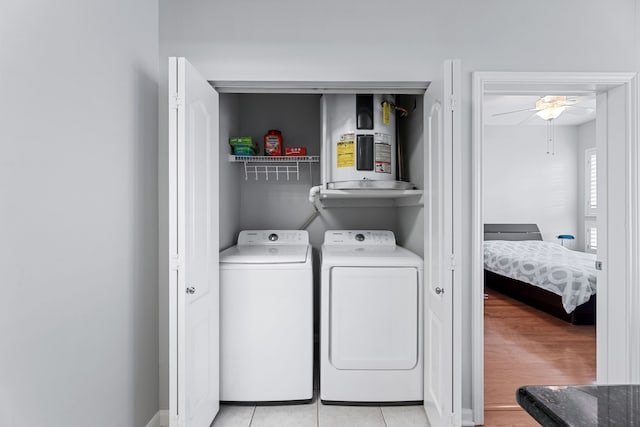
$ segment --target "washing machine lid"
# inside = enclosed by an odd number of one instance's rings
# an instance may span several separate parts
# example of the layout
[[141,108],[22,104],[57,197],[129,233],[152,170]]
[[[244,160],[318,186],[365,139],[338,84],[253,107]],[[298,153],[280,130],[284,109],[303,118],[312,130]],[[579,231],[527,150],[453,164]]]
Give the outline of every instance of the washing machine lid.
[[238,264],[282,264],[305,263],[310,255],[310,245],[237,245],[224,250],[220,255],[220,263],[229,264],[233,263]]
[[397,246],[393,232],[381,230],[327,230],[325,234],[325,239],[321,249],[323,265],[340,266],[395,266],[423,268],[423,262],[422,258],[405,248]]
[[324,266],[360,266],[387,267],[391,266],[402,267],[423,268],[424,261],[421,257],[405,248],[398,246],[390,248],[362,247],[354,246],[346,247],[344,246],[340,247],[323,245],[321,248],[321,257]]

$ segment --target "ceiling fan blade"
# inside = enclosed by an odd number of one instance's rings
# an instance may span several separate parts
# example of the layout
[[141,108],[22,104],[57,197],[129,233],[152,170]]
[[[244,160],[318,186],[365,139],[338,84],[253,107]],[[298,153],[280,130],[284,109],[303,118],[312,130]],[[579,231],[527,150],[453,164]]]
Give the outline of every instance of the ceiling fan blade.
[[529,121],[531,119],[536,116],[537,109],[536,111],[534,108],[533,113],[532,113],[526,118],[517,124],[518,125],[522,125]]
[[567,109],[563,114],[565,113],[573,115],[576,115],[583,116],[591,114],[595,112],[595,109],[585,108],[575,110],[573,109]]
[[590,107],[586,107],[574,105],[567,105],[566,107],[569,109],[575,109],[588,110],[595,111],[595,108]]
[[527,111],[538,111],[538,110],[534,108],[532,109],[528,108],[528,109],[515,110],[507,112],[493,114],[492,117],[495,117],[509,114]]

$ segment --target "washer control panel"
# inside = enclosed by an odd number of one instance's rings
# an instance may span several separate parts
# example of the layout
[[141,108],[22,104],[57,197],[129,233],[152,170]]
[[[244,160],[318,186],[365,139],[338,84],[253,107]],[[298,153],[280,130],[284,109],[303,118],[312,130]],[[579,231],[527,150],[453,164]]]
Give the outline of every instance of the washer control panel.
[[395,237],[392,231],[380,230],[329,230],[325,232],[324,245],[346,245],[369,246],[396,246],[396,242]]
[[307,245],[309,242],[308,232],[303,230],[244,230],[239,233],[237,244],[240,245]]

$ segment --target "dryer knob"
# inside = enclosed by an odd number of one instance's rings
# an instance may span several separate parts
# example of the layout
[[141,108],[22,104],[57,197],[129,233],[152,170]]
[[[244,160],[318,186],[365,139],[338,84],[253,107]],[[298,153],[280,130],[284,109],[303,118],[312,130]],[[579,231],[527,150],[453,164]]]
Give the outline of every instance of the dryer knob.
[[271,241],[277,241],[278,239],[278,235],[274,233],[273,233],[269,235],[268,238]]
[[359,233],[355,235],[355,239],[358,241],[363,241],[365,240],[365,236],[364,235]]

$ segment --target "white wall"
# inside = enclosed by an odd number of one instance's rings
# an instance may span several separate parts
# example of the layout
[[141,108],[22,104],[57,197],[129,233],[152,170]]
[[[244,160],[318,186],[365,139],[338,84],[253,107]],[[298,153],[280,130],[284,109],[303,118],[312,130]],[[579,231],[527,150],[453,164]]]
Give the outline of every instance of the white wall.
[[[462,108],[463,228],[463,245],[466,250],[461,256],[464,289],[463,306],[463,407],[471,407],[470,233],[471,229],[471,71],[639,71],[640,63],[638,0],[623,0],[612,2],[585,0],[518,2],[503,0],[472,2],[461,0],[402,0],[394,2],[356,0],[349,2],[334,0],[301,3],[293,0],[273,0],[266,2],[203,2],[195,0],[160,0],[161,56],[184,55],[208,78],[214,80],[270,80],[429,80],[441,76],[443,59],[460,57],[462,65]],[[560,40],[557,31],[541,31],[540,28],[562,28]]]
[[29,0],[0,4],[0,91],[6,99],[0,106],[0,316],[0,425],[15,427],[50,426],[144,426],[158,410],[157,169],[157,122],[158,5],[155,0],[102,2],[83,0],[60,2]]
[[[539,225],[544,240],[559,243],[556,236],[560,234],[568,234],[577,235],[578,189],[578,128],[574,126],[555,126],[555,155],[547,154],[547,126],[485,126],[484,131],[483,159],[484,163],[484,223],[534,223]],[[566,242],[565,246],[573,248],[575,242]]]
[[596,147],[596,121],[593,120],[578,127],[578,166],[577,170],[578,190],[578,206],[577,217],[578,231],[576,237],[576,246],[579,250],[584,251],[586,243],[585,228],[586,201],[585,176],[586,163],[585,152],[587,149]]

